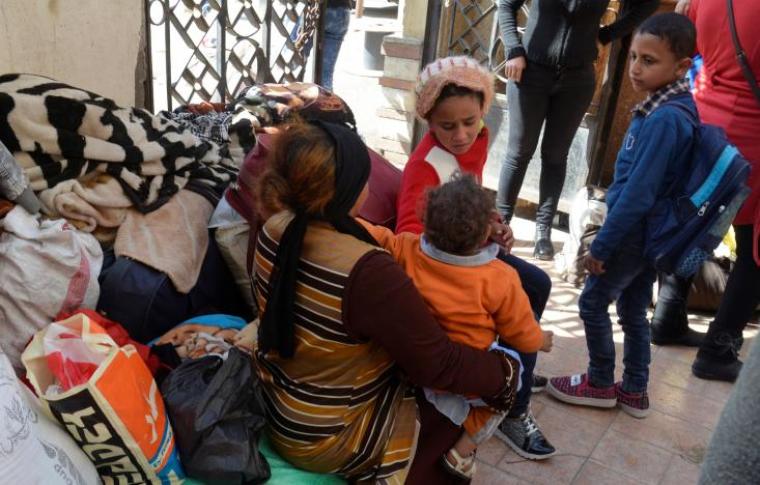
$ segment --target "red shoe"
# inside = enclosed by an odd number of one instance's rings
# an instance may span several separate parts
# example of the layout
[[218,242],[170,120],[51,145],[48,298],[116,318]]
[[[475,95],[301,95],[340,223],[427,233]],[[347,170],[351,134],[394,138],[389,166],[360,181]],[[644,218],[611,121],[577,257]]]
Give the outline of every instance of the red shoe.
[[646,391],[634,393],[627,392],[622,389],[622,383],[616,383],[615,386],[617,397],[617,403],[623,411],[632,416],[639,419],[644,418],[649,414],[649,402],[648,395]]
[[587,374],[586,373],[569,376],[551,378],[547,387],[548,393],[557,399],[570,404],[581,405],[604,408],[614,408],[618,402],[615,385],[604,388],[598,388],[590,385]]

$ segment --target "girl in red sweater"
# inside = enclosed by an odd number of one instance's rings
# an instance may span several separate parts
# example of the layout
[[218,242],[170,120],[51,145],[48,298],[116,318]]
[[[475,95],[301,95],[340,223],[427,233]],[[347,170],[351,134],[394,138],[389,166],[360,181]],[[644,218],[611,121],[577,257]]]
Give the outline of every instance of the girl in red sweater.
[[[458,56],[436,60],[422,70],[416,91],[417,98],[416,111],[419,118],[427,122],[429,130],[411,155],[403,174],[398,198],[396,233],[411,232],[418,234],[424,232],[421,217],[426,191],[448,181],[455,171],[472,174],[480,183],[488,152],[488,130],[482,120],[493,99],[494,87],[493,75],[470,57]],[[543,390],[547,378],[533,375],[537,353],[520,354],[524,367],[522,378],[523,385],[517,396],[516,403],[496,434],[523,457],[536,460],[548,458],[555,453],[555,449],[541,433],[529,409],[531,390]],[[494,220],[493,231],[502,247],[498,257],[516,270],[537,320],[541,317],[551,289],[551,280],[542,270],[510,254],[513,238],[509,227]]]

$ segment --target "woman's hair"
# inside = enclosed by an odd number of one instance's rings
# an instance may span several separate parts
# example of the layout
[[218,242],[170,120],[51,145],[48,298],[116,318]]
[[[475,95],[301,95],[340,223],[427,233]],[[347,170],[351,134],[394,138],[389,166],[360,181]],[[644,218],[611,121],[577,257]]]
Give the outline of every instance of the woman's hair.
[[303,122],[295,122],[286,126],[279,134],[275,135],[273,146],[268,157],[268,168],[259,179],[256,190],[257,203],[264,218],[286,209],[296,212],[301,210],[307,215],[322,215],[329,202],[333,199],[335,192],[335,154],[334,145],[325,131],[311,124]]
[[649,17],[636,29],[636,34],[649,34],[659,38],[667,42],[671,51],[675,56],[677,60],[693,57],[696,49],[696,28],[689,18],[683,15],[672,13],[664,13]]
[[426,116],[430,116],[439,104],[447,98],[458,97],[471,97],[477,100],[480,106],[482,107],[484,102],[484,95],[482,91],[479,91],[452,83],[451,83],[444,86],[441,90],[433,105]]
[[425,228],[424,233],[428,240],[438,249],[452,254],[465,255],[473,253],[484,241],[490,224],[492,211],[494,207],[494,197],[479,185],[472,175],[457,173],[450,181],[428,192],[425,211],[423,219]]
[[[434,107],[442,98],[444,91],[448,90],[446,97],[475,94],[481,102],[481,107],[485,113],[489,108],[494,94],[494,76],[489,70],[478,63],[475,59],[465,56],[454,56],[436,60],[425,66],[418,77],[416,89],[416,114],[421,119],[426,119]],[[465,91],[457,91],[461,88]]]

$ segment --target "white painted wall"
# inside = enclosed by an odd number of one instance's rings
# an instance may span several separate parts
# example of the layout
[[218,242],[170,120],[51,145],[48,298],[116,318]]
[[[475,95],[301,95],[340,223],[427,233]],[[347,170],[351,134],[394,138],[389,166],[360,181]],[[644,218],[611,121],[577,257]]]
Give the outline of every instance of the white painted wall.
[[0,0],[0,73],[21,72],[40,74],[113,98],[120,104],[135,105],[135,73],[140,45],[140,34],[143,12],[144,0]]

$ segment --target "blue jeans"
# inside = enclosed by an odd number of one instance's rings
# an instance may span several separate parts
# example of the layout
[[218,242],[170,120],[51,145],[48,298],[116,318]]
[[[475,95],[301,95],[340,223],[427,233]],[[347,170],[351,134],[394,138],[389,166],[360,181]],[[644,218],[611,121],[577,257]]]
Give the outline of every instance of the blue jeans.
[[346,8],[332,8],[328,7],[324,13],[324,37],[322,45],[322,60],[321,85],[327,89],[332,91],[333,87],[333,76],[335,67],[342,43],[348,30],[350,17],[350,9]]
[[[497,257],[516,270],[521,281],[522,286],[529,299],[530,304],[538,322],[546,306],[552,285],[550,277],[540,268],[513,255],[501,251]],[[537,359],[537,353],[518,353],[523,364],[522,381],[522,386],[516,397],[515,404],[509,413],[510,417],[518,416],[527,411],[532,393],[531,389],[533,384],[533,374]],[[504,343],[503,343],[505,347],[512,348]]]
[[[342,7],[328,7],[323,10],[324,19],[323,23],[324,29],[322,43],[322,56],[321,79],[320,85],[332,92],[333,86],[333,76],[338,57],[343,41],[348,30],[350,18],[350,9]],[[308,57],[312,47],[313,42],[310,38],[303,49],[303,53],[304,57]],[[295,40],[301,24],[300,18],[291,34],[291,39]]]
[[548,301],[552,285],[550,277],[540,268],[522,259],[510,254],[500,251],[498,258],[516,270],[518,274],[523,288],[529,299],[531,307],[536,317],[539,322]]
[[650,351],[650,331],[647,319],[647,309],[652,300],[653,286],[656,279],[656,269],[643,257],[641,245],[628,242],[605,263],[605,273],[601,275],[589,275],[579,300],[580,315],[584,323],[589,356],[588,376],[591,384],[598,387],[608,387],[614,385],[615,347],[613,340],[612,324],[609,314],[609,303],[616,301],[619,321],[624,333],[624,371],[622,388],[627,392],[641,392],[647,388],[651,356]]

